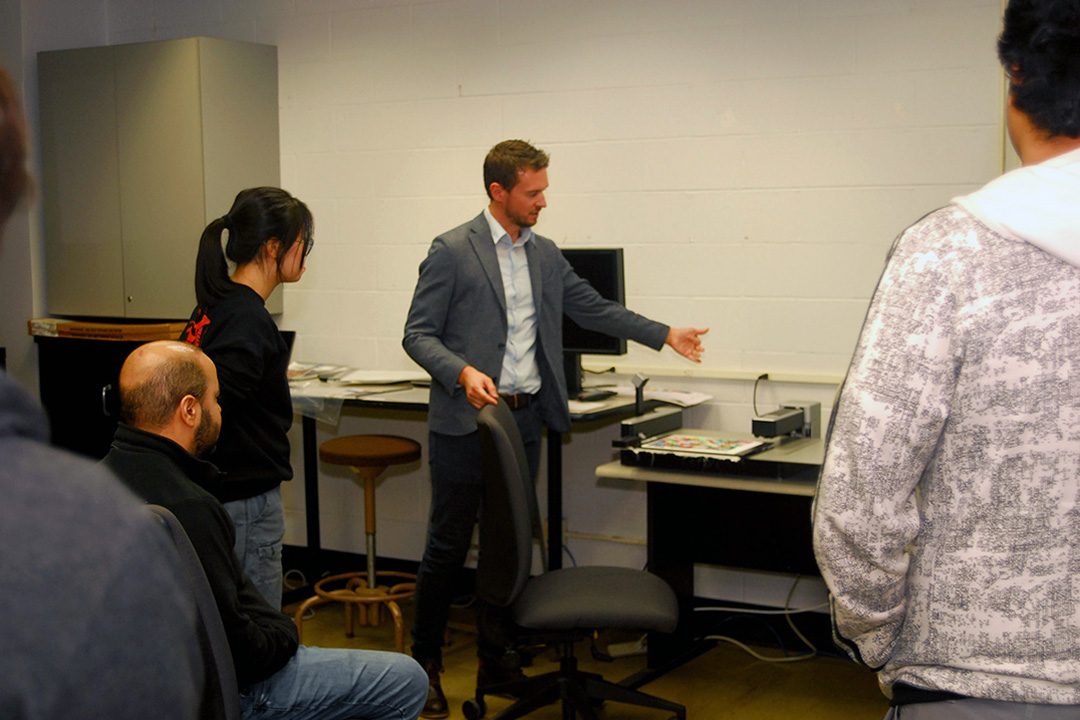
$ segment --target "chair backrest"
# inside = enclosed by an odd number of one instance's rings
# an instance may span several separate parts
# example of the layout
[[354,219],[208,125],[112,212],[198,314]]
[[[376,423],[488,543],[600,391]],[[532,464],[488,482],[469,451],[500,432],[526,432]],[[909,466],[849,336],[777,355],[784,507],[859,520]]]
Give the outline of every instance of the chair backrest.
[[199,640],[206,668],[206,678],[200,718],[222,718],[226,720],[238,720],[240,715],[239,695],[235,669],[228,641],[218,608],[200,560],[183,527],[173,513],[166,508],[156,505],[147,505],[148,509],[157,517],[167,532],[177,550],[185,576],[186,585],[191,591],[195,599],[199,617]]
[[503,400],[496,405],[487,405],[479,412],[478,425],[482,450],[484,474],[484,490],[479,527],[479,553],[477,567],[477,589],[481,598],[491,604],[504,607],[511,604],[522,591],[531,574],[533,545],[532,518],[537,510],[535,492],[530,478],[524,446],[512,412]]

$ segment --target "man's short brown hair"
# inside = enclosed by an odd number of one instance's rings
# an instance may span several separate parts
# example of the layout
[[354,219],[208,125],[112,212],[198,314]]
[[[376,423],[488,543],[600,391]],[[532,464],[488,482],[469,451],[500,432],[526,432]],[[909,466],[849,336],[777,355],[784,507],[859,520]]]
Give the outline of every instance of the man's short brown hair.
[[128,425],[145,428],[162,428],[169,422],[180,402],[187,395],[191,395],[201,402],[210,383],[198,359],[198,352],[175,354],[154,367],[149,378],[134,387],[120,387],[121,416]]
[[547,153],[522,140],[501,141],[491,149],[485,159],[483,168],[485,187],[488,197],[492,198],[490,188],[492,183],[497,183],[508,192],[518,183],[518,172],[527,169],[537,171],[548,167],[549,159]]

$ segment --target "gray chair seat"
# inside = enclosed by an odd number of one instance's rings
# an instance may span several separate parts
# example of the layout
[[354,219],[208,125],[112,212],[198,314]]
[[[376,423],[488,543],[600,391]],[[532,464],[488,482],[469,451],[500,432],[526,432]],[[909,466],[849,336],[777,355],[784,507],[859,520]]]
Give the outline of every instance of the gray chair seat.
[[672,632],[677,624],[678,606],[675,594],[668,584],[656,576],[634,569],[619,567],[593,567],[585,566],[552,571],[531,579],[513,606],[514,621],[522,627],[533,630],[570,629],[636,629]]

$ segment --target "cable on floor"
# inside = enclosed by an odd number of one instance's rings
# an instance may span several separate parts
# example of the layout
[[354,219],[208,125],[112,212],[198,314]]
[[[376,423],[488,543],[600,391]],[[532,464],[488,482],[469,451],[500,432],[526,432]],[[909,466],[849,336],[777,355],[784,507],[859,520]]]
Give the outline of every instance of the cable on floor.
[[304,587],[307,585],[306,577],[301,570],[294,568],[285,572],[283,576],[283,584],[287,590],[292,590]]
[[[730,637],[721,635],[707,635],[705,639],[732,644],[759,660],[778,663],[783,662],[793,662],[811,659],[819,655],[818,650],[795,625],[791,616],[796,613],[806,612],[823,607],[795,609],[790,608],[791,599],[801,579],[801,575],[796,575],[785,601],[783,610],[775,611],[764,611],[729,608],[725,610],[752,615],[769,615],[782,614],[795,635],[805,644],[810,652],[799,655],[788,655],[787,651],[782,642],[778,642],[784,655],[780,657],[762,655],[740,641]],[[722,610],[726,608],[697,608],[701,611]],[[824,607],[828,606],[827,602]]]

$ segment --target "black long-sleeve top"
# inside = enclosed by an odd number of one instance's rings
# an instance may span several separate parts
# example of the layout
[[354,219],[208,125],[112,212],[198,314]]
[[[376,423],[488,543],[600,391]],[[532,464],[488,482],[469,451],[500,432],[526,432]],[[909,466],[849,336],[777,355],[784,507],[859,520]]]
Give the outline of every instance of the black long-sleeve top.
[[209,492],[219,480],[219,471],[213,464],[196,458],[171,440],[120,423],[108,455],[101,462],[116,474],[134,493],[146,502],[163,506],[173,512],[183,526],[199,557],[212,589],[227,635],[240,688],[268,678],[286,664],[298,648],[298,631],[290,618],[269,605],[243,571],[234,553],[235,528],[223,505]]
[[200,347],[215,364],[221,389],[222,431],[216,448],[209,459],[226,474],[214,493],[223,503],[257,496],[292,478],[288,432],[291,426],[293,414],[287,378],[289,347],[265,307],[263,299],[250,287],[236,283],[231,292],[211,307],[196,307],[179,340]]

